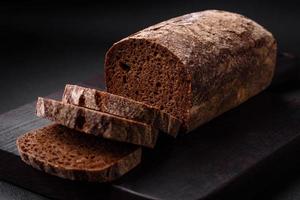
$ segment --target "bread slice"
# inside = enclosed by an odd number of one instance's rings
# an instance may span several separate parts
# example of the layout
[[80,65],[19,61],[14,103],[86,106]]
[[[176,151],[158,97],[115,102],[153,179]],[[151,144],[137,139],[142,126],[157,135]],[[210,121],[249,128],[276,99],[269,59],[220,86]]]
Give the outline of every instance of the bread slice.
[[64,103],[54,100],[43,98],[38,98],[36,110],[37,112],[37,116],[41,117],[46,118],[55,122],[77,130],[86,133],[95,135],[114,140],[126,142],[145,146],[150,147],[154,147],[158,135],[158,131],[150,125],[127,119],[123,118],[113,115],[69,104]]
[[100,91],[95,89],[87,88],[75,85],[66,85],[63,96],[62,100],[63,102],[107,113],[115,115],[153,125],[156,128],[175,137],[178,133],[180,129],[181,124],[180,120],[171,115],[161,111],[153,107],[137,101],[127,98],[109,93],[104,91]]
[[139,164],[141,160],[141,148],[135,145],[133,145],[105,140],[91,135],[87,135],[79,134],[75,131],[63,126],[57,124],[53,124],[27,133],[21,136],[17,140],[17,147],[22,160],[26,163],[37,169],[41,170],[47,173],[63,178],[74,180],[79,180],[99,182],[111,181],[125,174]]

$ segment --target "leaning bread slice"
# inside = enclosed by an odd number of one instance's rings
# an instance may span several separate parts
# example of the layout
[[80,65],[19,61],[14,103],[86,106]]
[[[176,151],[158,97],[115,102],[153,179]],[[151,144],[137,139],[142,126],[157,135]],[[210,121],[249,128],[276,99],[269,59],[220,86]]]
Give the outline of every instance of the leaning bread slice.
[[112,94],[104,91],[100,91],[95,89],[87,88],[75,85],[66,85],[63,97],[63,102],[92,109],[95,110],[115,115],[153,125],[156,128],[160,130],[173,136],[176,136],[178,133],[181,125],[181,121],[175,117],[159,110],[154,107],[131,99],[117,95]]
[[139,164],[141,160],[141,148],[135,145],[133,145],[105,140],[91,135],[85,135],[76,133],[76,131],[57,124],[53,124],[27,133],[21,136],[17,140],[17,147],[22,160],[26,163],[37,169],[41,170],[53,175],[64,178],[74,180],[94,181],[99,182],[111,181],[125,174]]
[[43,98],[38,98],[36,110],[37,112],[37,116],[41,117],[46,118],[55,122],[77,130],[86,133],[114,140],[136,144],[145,146],[150,147],[154,147],[157,139],[158,131],[150,125],[127,119],[123,118],[113,115],[77,106],[60,102],[55,100]]

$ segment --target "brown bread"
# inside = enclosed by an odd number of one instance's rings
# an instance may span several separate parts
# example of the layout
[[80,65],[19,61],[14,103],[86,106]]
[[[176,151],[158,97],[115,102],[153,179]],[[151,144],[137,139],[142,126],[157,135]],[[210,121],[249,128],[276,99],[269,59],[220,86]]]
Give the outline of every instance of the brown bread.
[[90,135],[79,134],[74,130],[72,130],[58,124],[54,124],[25,134],[17,139],[17,145],[19,153],[23,161],[35,168],[56,176],[63,178],[74,180],[95,181],[100,182],[111,181],[125,174],[139,164],[141,160],[141,148],[137,146],[123,143],[109,141]]
[[152,125],[156,128],[173,136],[177,135],[180,129],[181,121],[173,116],[159,110],[153,107],[140,102],[134,100],[95,89],[87,88],[75,85],[66,85],[64,92],[63,98],[62,102],[79,106],[115,115],[129,119],[141,122]]
[[165,21],[138,32],[114,44],[106,54],[105,67],[107,91],[114,94],[127,97],[156,107],[181,119],[187,132],[191,131],[206,122],[230,109],[235,107],[265,89],[270,83],[273,76],[276,59],[276,42],[271,33],[255,22],[239,14],[215,10],[209,10],[201,12],[192,13]]
[[158,131],[151,126],[143,123],[123,118],[105,113],[85,108],[72,105],[49,99],[43,98],[38,98],[36,110],[37,112],[37,116],[41,117],[46,118],[55,122],[77,130],[86,133],[114,140],[126,142],[145,146],[150,147],[154,147],[157,139]]

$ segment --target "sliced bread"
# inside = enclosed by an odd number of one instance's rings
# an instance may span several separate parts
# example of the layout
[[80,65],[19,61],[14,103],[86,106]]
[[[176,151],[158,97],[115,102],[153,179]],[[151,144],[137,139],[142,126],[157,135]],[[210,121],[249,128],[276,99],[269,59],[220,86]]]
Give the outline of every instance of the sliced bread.
[[75,131],[63,126],[57,124],[53,124],[27,133],[21,136],[17,140],[17,147],[22,160],[33,167],[59,177],[74,180],[94,181],[99,182],[111,181],[125,174],[139,164],[141,160],[141,148],[135,145],[133,145],[105,140],[95,136],[79,134]]
[[181,121],[173,116],[157,109],[152,106],[124,97],[112,94],[104,91],[100,91],[95,89],[87,88],[75,85],[66,85],[62,102],[84,107],[103,112],[142,122],[144,123],[153,125],[156,128],[175,137],[178,133],[181,125]]
[[43,98],[38,98],[37,104],[36,108],[37,116],[41,117],[46,118],[55,122],[85,133],[91,134],[114,140],[126,142],[145,146],[150,147],[154,147],[157,139],[158,134],[158,130],[147,124],[123,118],[113,115],[77,106],[60,102],[55,100]]

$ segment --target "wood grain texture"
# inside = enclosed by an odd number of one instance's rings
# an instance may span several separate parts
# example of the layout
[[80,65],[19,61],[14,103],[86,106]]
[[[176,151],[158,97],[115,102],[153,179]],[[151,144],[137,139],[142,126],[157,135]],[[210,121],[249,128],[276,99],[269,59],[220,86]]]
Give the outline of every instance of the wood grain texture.
[[[130,172],[119,180],[110,184],[91,184],[69,181],[52,176],[46,174],[28,167],[20,159],[16,151],[15,141],[18,136],[30,130],[45,125],[46,121],[35,117],[34,109],[35,103],[23,106],[12,111],[0,115],[1,122],[0,153],[0,178],[40,194],[57,199],[100,199],[149,199],[153,198],[168,199],[205,199],[218,195],[223,195],[230,187],[233,195],[243,184],[251,191],[243,194],[243,199],[247,198],[248,193],[252,194],[258,182],[250,187],[248,178],[262,177],[276,167],[286,168],[295,148],[300,146],[300,96],[299,79],[294,79],[299,76],[299,67],[295,68],[298,63],[285,57],[280,57],[277,68],[280,73],[281,69],[288,69],[295,82],[285,84],[284,90],[272,88],[257,96],[235,109],[219,117],[188,135],[180,136],[175,140],[169,137],[160,137],[156,146],[153,150],[145,150],[143,156],[141,165],[136,169]],[[271,176],[279,177],[280,173],[276,170]],[[280,156],[286,158],[284,163],[281,159],[271,159]],[[98,85],[96,78],[92,86]],[[274,85],[282,79],[275,79]],[[268,168],[263,168],[266,162],[268,162]],[[263,170],[258,172],[258,168]]]
[[[34,129],[37,129],[49,124],[49,120],[43,119],[36,116],[36,101],[26,104],[22,106],[12,110],[5,113],[0,114],[0,140],[0,144],[1,150],[13,153],[17,155],[18,154],[15,143],[17,137],[21,135]],[[63,95],[63,89],[47,96],[57,100],[61,99],[62,93]],[[99,76],[98,78],[99,82],[102,80]]]

